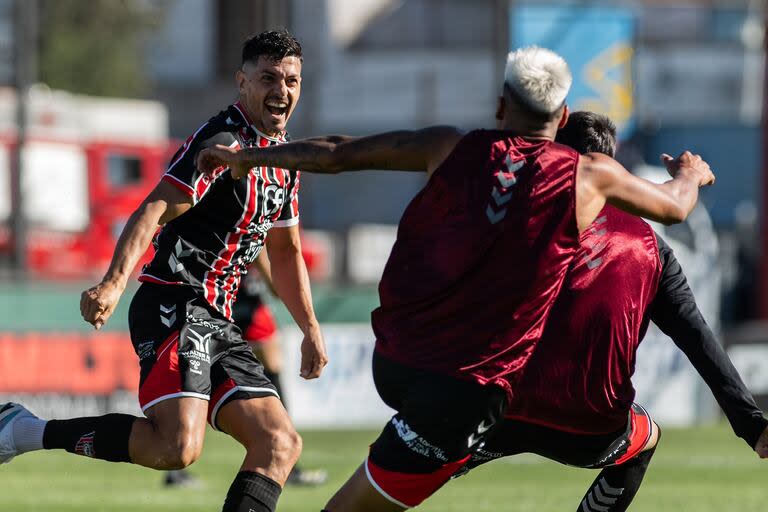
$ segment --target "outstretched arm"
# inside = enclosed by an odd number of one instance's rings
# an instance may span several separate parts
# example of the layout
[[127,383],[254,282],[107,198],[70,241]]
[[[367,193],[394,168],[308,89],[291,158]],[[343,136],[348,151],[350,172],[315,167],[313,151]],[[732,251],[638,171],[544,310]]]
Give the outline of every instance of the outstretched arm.
[[589,153],[581,157],[577,177],[577,212],[580,230],[585,229],[597,215],[606,202],[630,213],[666,224],[678,223],[686,219],[697,203],[699,187],[714,183],[715,178],[708,164],[698,156],[686,151],[676,159],[664,154],[661,158],[673,179],[661,184],[656,184],[633,175],[620,164],[608,156],[596,153]]
[[239,178],[245,175],[251,168],[264,166],[320,173],[334,173],[363,170],[392,170],[432,172],[442,163],[464,134],[454,127],[438,126],[414,131],[398,131],[362,137],[334,136],[317,137],[264,148],[246,148],[237,150],[220,146],[202,151],[198,158],[198,168],[204,172],[211,172],[222,165],[230,167],[233,177]]
[[727,417],[735,433],[742,438],[763,458],[768,458],[768,423],[722,347],[705,321],[698,308],[685,276],[671,249],[661,238],[657,236],[662,267],[662,275],[657,293],[651,308],[651,318],[662,331],[673,339],[674,343],[682,350],[705,381]]
[[116,245],[112,260],[108,270],[100,283],[81,293],[80,312],[85,320],[97,329],[101,328],[112,314],[126,286],[127,282],[137,263],[148,247],[157,228],[182,214],[192,206],[192,198],[166,181],[161,181],[129,218]]

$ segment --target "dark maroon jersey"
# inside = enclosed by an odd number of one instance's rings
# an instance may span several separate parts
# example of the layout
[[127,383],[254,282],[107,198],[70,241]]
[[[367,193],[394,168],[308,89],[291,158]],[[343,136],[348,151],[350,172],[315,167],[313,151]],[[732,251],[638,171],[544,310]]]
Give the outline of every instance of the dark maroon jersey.
[[624,427],[636,392],[630,380],[634,371],[636,350],[648,326],[651,304],[656,294],[661,274],[661,265],[656,237],[652,229],[645,221],[607,205],[594,223],[581,236],[582,247],[573,262],[559,296],[550,313],[543,337],[527,364],[508,410],[508,416],[566,431],[588,434],[608,433]]
[[548,141],[530,141],[503,131],[478,130],[468,133],[408,206],[400,222],[398,234],[379,287],[381,306],[371,314],[379,354],[406,365],[473,381],[501,385],[510,394],[514,380],[541,336],[543,325],[579,245],[575,213],[575,182],[578,154],[570,148]]

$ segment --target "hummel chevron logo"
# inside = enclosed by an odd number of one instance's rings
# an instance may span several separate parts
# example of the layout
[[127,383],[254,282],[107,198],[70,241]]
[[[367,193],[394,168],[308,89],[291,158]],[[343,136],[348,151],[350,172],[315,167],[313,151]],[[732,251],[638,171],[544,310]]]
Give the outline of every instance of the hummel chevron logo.
[[160,309],[161,312],[160,317],[161,321],[165,326],[170,328],[173,325],[177,318],[176,311],[176,306],[174,305],[167,307],[161,304]]
[[185,269],[184,265],[180,261],[180,259],[189,255],[193,252],[191,249],[184,249],[181,240],[178,240],[174,248],[174,252],[170,255],[168,263],[171,269],[175,274]]
[[584,260],[586,262],[588,269],[592,270],[597,267],[601,265],[602,261],[602,258],[600,257],[593,259],[588,258],[590,257],[585,257]]
[[486,215],[491,224],[496,224],[502,220],[503,220],[506,214],[506,209],[503,209],[497,212],[493,210],[490,204],[486,207]]
[[614,505],[623,492],[625,488],[613,488],[606,482],[603,476],[586,496],[580,505],[583,512],[608,512],[613,504]]
[[507,176],[507,174],[502,172],[497,173],[497,178],[501,186],[506,189],[510,187],[515,184],[517,180],[514,174]]
[[505,194],[500,193],[498,188],[494,187],[492,192],[492,196],[497,205],[498,206],[502,206],[511,200],[512,196],[512,191],[510,191]]
[[492,426],[492,424],[486,425],[484,419],[478,426],[475,433],[470,434],[468,441],[468,447],[472,448],[471,447],[479,442],[480,438],[475,435],[476,434],[481,435],[488,431]]
[[505,163],[509,173],[515,173],[524,166],[524,160],[520,160],[516,162],[512,160],[511,155],[508,154]]
[[598,483],[600,487],[605,493],[609,495],[619,497],[623,492],[625,488],[614,488],[609,485],[605,479],[605,477],[601,477],[600,481]]
[[[495,176],[500,186],[492,186],[491,195],[493,202],[488,204],[485,212],[488,219],[492,224],[496,224],[505,218],[507,210],[507,204],[512,200],[512,190],[506,190],[516,184],[517,180],[515,173],[521,169],[525,164],[525,160],[513,161],[509,153],[504,162],[507,172],[497,171]],[[498,212],[494,206],[495,202],[495,207],[501,208]]]
[[517,179],[515,173],[523,167],[525,161],[523,160],[516,162],[512,161],[511,156],[507,155],[505,162],[505,166],[507,167],[507,172],[499,172],[496,176],[500,184],[504,188],[508,188],[516,183]]

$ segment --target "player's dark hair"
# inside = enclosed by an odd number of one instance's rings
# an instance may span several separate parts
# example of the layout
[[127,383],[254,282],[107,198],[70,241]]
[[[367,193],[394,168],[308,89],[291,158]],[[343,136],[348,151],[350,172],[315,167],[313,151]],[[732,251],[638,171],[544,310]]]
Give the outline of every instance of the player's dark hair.
[[557,132],[556,142],[569,146],[582,154],[592,152],[601,153],[613,157],[616,151],[616,126],[607,116],[588,111],[578,111],[570,114],[566,125]]
[[249,62],[257,63],[259,56],[264,56],[276,63],[286,57],[294,56],[303,61],[302,48],[298,40],[285,28],[280,29],[267,31],[256,34],[250,37],[243,43],[242,52],[242,64]]

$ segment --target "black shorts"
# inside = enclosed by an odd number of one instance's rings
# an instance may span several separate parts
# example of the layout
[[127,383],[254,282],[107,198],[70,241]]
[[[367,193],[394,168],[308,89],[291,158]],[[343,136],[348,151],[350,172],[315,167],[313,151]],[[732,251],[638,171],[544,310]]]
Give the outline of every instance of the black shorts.
[[502,417],[506,404],[506,394],[502,388],[492,385],[484,385],[407,367],[373,352],[373,374],[378,393],[386,404],[397,411],[372,446],[365,466],[369,480],[386,498],[401,506],[408,507],[416,506],[449,479],[451,475],[468,461],[470,455],[479,449]]
[[129,326],[132,343],[139,358],[140,368],[139,402],[143,412],[163,400],[180,397],[196,397],[209,401],[208,420],[216,429],[216,416],[221,406],[232,400],[273,396],[278,396],[276,389],[264,374],[264,369],[242,338],[239,329],[213,309],[192,287],[143,283],[135,295],[129,308]]
[[504,457],[525,453],[533,453],[567,465],[583,468],[601,468],[612,465],[619,465],[631,459],[641,452],[650,438],[652,431],[652,419],[647,411],[638,404],[633,404],[628,414],[626,427],[613,433],[592,435],[570,433],[515,419],[504,419],[489,438],[484,446],[473,454],[470,460],[460,473],[462,474],[481,464]]

